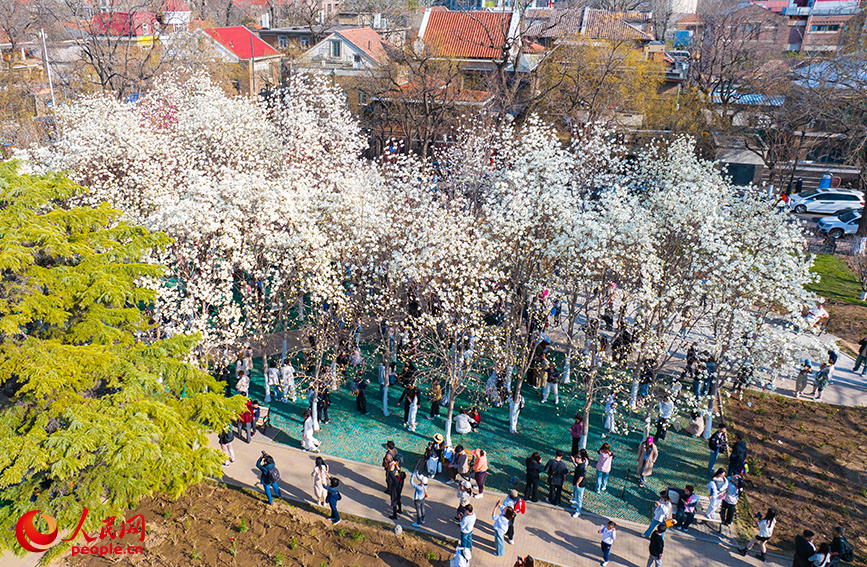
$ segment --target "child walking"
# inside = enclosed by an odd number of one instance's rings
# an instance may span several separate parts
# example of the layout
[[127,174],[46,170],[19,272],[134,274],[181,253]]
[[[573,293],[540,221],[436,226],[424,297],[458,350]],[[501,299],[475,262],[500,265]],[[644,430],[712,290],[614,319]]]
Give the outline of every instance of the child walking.
[[609,561],[610,554],[613,543],[617,536],[616,529],[616,524],[612,521],[608,521],[606,525],[601,527],[598,533],[602,535],[601,547],[603,560],[601,563],[601,567],[606,567]]
[[326,501],[329,505],[331,509],[331,515],[330,519],[333,525],[338,524],[341,520],[337,507],[337,503],[342,497],[339,492],[338,488],[340,484],[340,480],[336,478],[330,478],[330,484],[324,486],[328,493],[326,497]]

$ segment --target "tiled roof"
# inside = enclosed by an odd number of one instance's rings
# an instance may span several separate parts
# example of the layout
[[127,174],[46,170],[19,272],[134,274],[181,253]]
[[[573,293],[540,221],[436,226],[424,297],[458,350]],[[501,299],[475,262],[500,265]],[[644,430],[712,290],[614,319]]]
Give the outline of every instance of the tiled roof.
[[631,13],[625,12],[616,12],[586,8],[582,30],[584,35],[591,39],[634,40],[654,40],[653,36],[641,30],[625,21]]
[[156,13],[148,11],[140,11],[138,12],[123,12],[101,13],[95,15],[91,23],[91,32],[97,35],[138,37],[152,35],[156,33],[157,20]]
[[162,12],[190,12],[191,10],[188,4],[183,0],[164,0],[162,7]]
[[388,62],[388,56],[384,44],[383,38],[375,31],[369,27],[360,27],[341,30],[337,33],[348,41],[353,44],[378,63],[385,64]]
[[442,10],[433,10],[428,13],[428,19],[421,38],[438,56],[471,59],[490,59],[500,57],[506,44],[511,22],[511,13],[478,11],[472,12],[454,12]]
[[582,10],[550,10],[545,19],[538,19],[530,23],[526,33],[527,37],[542,38],[568,38],[582,33],[591,39],[634,40],[645,41],[654,40],[653,36],[643,31],[637,26],[629,22],[648,23],[652,14],[643,12],[619,12],[586,8]]
[[396,97],[406,97],[411,101],[418,99],[425,95],[434,97],[434,101],[442,103],[472,105],[483,105],[491,100],[492,96],[490,92],[482,90],[462,89],[457,90],[454,85],[447,86],[443,84],[437,86],[433,79],[428,79],[430,87],[425,93],[421,88],[419,84],[414,82],[406,82],[386,93],[380,98],[384,100],[390,100]]
[[220,28],[208,29],[203,30],[210,36],[240,59],[245,60],[251,58],[251,47],[255,58],[274,56],[281,54],[245,27],[240,26]]

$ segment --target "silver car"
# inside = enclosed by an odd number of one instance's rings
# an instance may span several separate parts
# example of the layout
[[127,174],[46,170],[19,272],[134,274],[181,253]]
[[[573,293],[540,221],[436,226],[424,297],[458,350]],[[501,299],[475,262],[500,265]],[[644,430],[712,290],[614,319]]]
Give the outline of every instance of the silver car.
[[856,234],[861,216],[861,210],[852,210],[841,214],[819,219],[817,225],[820,231],[829,235],[835,238],[839,238],[845,235]]

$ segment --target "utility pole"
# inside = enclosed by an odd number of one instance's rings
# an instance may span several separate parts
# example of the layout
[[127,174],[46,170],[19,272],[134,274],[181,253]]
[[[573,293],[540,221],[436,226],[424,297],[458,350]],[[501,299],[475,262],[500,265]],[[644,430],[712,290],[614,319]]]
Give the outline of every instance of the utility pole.
[[250,40],[251,54],[249,70],[250,76],[250,93],[251,97],[255,95],[255,57],[253,39],[253,35],[251,31]]
[[52,113],[56,113],[56,104],[55,93],[53,87],[53,83],[49,61],[44,30],[45,29],[41,28],[41,35],[43,46],[43,60],[48,78],[51,95],[52,103]]

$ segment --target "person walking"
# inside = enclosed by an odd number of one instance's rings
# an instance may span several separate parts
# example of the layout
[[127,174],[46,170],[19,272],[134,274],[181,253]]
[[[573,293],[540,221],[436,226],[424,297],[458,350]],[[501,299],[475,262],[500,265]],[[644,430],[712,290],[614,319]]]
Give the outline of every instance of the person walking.
[[360,373],[355,376],[353,383],[356,399],[356,410],[362,415],[368,415],[367,409],[366,390],[368,381]]
[[803,365],[798,374],[795,381],[795,391],[794,393],[796,398],[800,398],[807,386],[809,377],[812,373],[812,367],[809,360],[805,360]]
[[476,520],[476,516],[473,510],[472,504],[467,504],[459,520],[460,530],[460,546],[472,550],[472,534]]
[[658,416],[656,433],[655,433],[654,438],[657,442],[662,441],[665,439],[669,422],[674,414],[675,405],[670,396],[666,396],[658,403]]
[[234,434],[230,425],[226,425],[220,432],[218,438],[221,449],[229,459],[229,461],[224,460],[222,465],[227,466],[231,462],[235,462],[235,457],[232,443],[234,439]]
[[417,425],[417,416],[420,400],[420,389],[414,385],[410,389],[409,398],[410,400],[408,418],[406,425],[408,431],[415,432]]
[[282,498],[278,483],[280,479],[279,472],[276,467],[273,458],[262,450],[262,454],[256,462],[256,466],[261,474],[260,479],[267,497],[269,506],[273,504],[272,492],[278,498]]
[[252,437],[252,430],[253,414],[254,408],[251,400],[247,398],[246,403],[245,411],[242,413],[238,422],[238,433],[237,437],[240,439],[243,438],[243,432],[246,431],[246,443],[250,444]]
[[575,466],[573,481],[573,497],[570,501],[576,510],[572,515],[573,519],[580,517],[583,505],[584,493],[586,486],[586,473],[589,462],[589,457],[586,449],[580,449],[578,455],[572,457],[572,461]]
[[544,469],[549,477],[549,494],[547,502],[552,505],[559,506],[561,501],[562,489],[566,474],[568,474],[568,467],[562,462],[563,452],[557,449],[554,459],[549,460]]
[[736,443],[732,446],[727,473],[728,476],[743,473],[748,452],[746,443],[743,432],[738,431],[736,434]]
[[757,557],[764,562],[766,558],[766,545],[768,540],[772,537],[776,522],[776,512],[774,508],[769,508],[764,516],[757,514],[756,518],[758,521],[758,534],[751,539],[745,547],[739,550],[742,555],[746,556],[756,543],[760,543],[761,552]]
[[324,461],[322,457],[316,456],[315,465],[311,475],[313,478],[313,492],[318,504],[323,507],[326,502],[327,493],[326,486],[328,485],[330,477],[328,465]]
[[545,467],[542,466],[542,456],[536,451],[526,459],[527,469],[527,478],[526,487],[524,490],[524,499],[533,502],[539,502],[539,480]]
[[413,499],[416,515],[416,520],[412,525],[415,527],[419,527],[425,523],[425,502],[427,497],[427,493],[426,489],[429,481],[427,476],[421,475],[418,471],[414,471],[410,479],[410,484],[414,490]]
[[329,505],[331,510],[331,515],[330,519],[333,525],[337,524],[341,521],[337,506],[337,502],[343,498],[339,492],[340,480],[332,477],[326,487],[327,492],[326,501]]
[[795,552],[792,567],[812,567],[810,559],[816,552],[816,547],[813,541],[815,534],[810,530],[804,530],[802,534],[797,535],[795,539]]
[[387,418],[390,414],[388,408],[388,389],[390,384],[388,359],[386,355],[384,355],[378,367],[378,380],[380,388],[380,396],[382,404],[383,416]]
[[581,442],[581,438],[583,434],[583,416],[576,412],[573,423],[568,430],[570,434],[572,441],[571,457],[575,457],[579,454]]
[[699,497],[695,494],[693,485],[687,484],[685,488],[683,495],[679,498],[675,517],[677,528],[687,533],[689,527],[694,520],[695,515],[695,511],[699,501]]
[[403,402],[404,410],[403,426],[407,427],[409,420],[409,414],[410,410],[411,400],[410,396],[413,391],[413,386],[410,382],[406,382],[403,391],[400,396],[397,403],[399,407]]
[[744,491],[744,483],[740,474],[735,474],[728,477],[728,486],[724,495],[722,503],[721,520],[723,526],[729,526],[732,524],[740,494]]
[[526,514],[526,506],[524,500],[520,499],[518,491],[515,489],[511,489],[508,496],[503,500],[503,507],[508,507],[513,509],[515,513],[509,522],[509,526],[505,536],[505,541],[511,545],[514,543],[514,525],[517,514]]
[[598,452],[598,458],[596,468],[596,493],[607,491],[607,484],[611,469],[614,456],[611,450],[608,442],[602,444]]
[[[613,393],[606,396],[605,407],[605,411],[604,428],[612,435],[615,431],[615,415],[616,399]],[[605,433],[601,436],[605,437]]]
[[319,452],[320,443],[314,436],[314,417],[311,409],[305,409],[302,432],[302,446],[305,451],[314,452]]
[[648,436],[645,441],[641,443],[638,450],[637,459],[638,465],[637,469],[639,486],[643,487],[647,477],[652,474],[654,464],[658,457],[658,449],[652,436]]
[[510,434],[517,434],[517,424],[520,413],[524,406],[524,399],[517,388],[514,389],[509,397],[509,412]]
[[725,469],[719,468],[707,486],[709,494],[709,502],[706,514],[706,519],[715,519],[717,511],[721,504],[722,500],[728,489],[728,481],[725,475]]
[[440,407],[442,403],[443,395],[442,387],[438,378],[434,378],[431,385],[430,392],[430,398],[431,400],[430,413],[427,419],[432,420],[439,417]]
[[867,371],[867,336],[858,342],[859,348],[858,352],[852,372],[857,373],[859,368],[863,366],[861,374],[863,377]]
[[660,525],[665,526],[666,520],[672,517],[672,504],[667,490],[665,490],[660,492],[660,497],[655,504],[655,505],[652,515],[652,519],[648,529],[644,532],[643,537],[650,537],[656,527]]
[[560,375],[554,363],[550,362],[546,373],[547,381],[543,389],[543,394],[541,402],[542,404],[546,403],[550,394],[553,393],[554,397],[555,406],[559,404],[559,399],[558,384],[560,379]]
[[390,480],[389,471],[390,471],[392,462],[396,459],[398,453],[395,444],[393,440],[388,440],[386,443],[386,452],[382,461],[382,466],[386,475],[386,487],[384,493],[391,494],[390,485]]
[[317,405],[318,421],[323,424],[327,424],[330,423],[328,412],[331,402],[330,393],[327,385],[323,384],[318,389],[316,394],[317,396]]
[[609,560],[612,546],[617,536],[616,525],[614,521],[608,521],[606,525],[600,527],[598,533],[602,535],[601,545],[602,555],[601,567],[607,567]]
[[833,367],[827,364],[822,364],[815,378],[813,392],[809,395],[814,397],[817,401],[821,401],[823,396],[824,391],[830,383],[830,369]]
[[486,453],[483,449],[476,449],[470,452],[470,454],[473,458],[472,468],[474,477],[478,488],[478,493],[473,497],[479,499],[484,497],[484,490],[485,482],[488,472],[488,461]]
[[287,403],[290,399],[293,403],[297,401],[297,394],[295,380],[295,370],[288,358],[285,358],[280,369],[280,377],[282,392],[282,402]]
[[515,513],[513,509],[508,507],[501,507],[498,501],[494,507],[492,514],[494,536],[495,550],[494,555],[499,556],[505,555],[505,536],[508,530],[510,521],[514,518]]
[[727,428],[725,423],[719,423],[717,430],[708,440],[708,446],[710,453],[708,464],[708,476],[713,476],[713,473],[717,458],[720,453],[727,454],[728,449]]
[[664,548],[664,535],[666,528],[664,524],[659,524],[650,536],[649,553],[649,558],[646,567],[661,567]]

